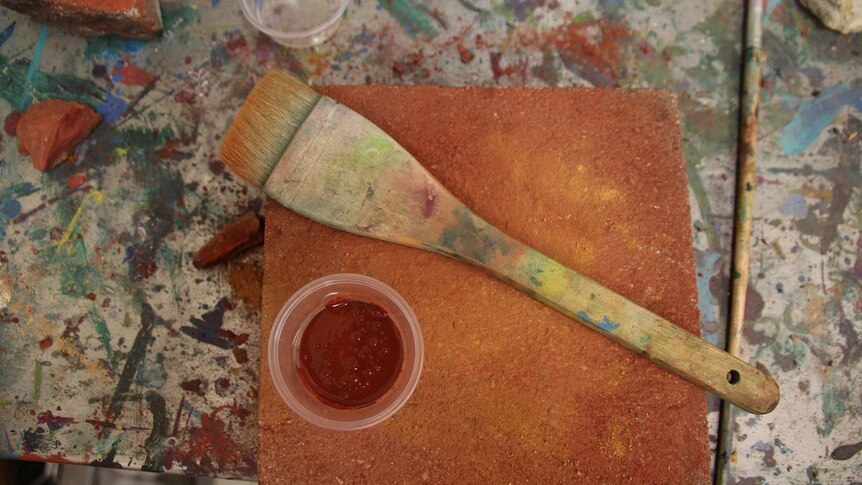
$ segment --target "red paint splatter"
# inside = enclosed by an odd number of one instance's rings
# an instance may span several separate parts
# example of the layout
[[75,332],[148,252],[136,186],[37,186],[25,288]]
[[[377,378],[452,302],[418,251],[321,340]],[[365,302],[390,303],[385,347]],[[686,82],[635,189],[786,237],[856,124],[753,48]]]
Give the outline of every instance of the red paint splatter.
[[49,336],[39,341],[39,346],[42,351],[44,351],[53,345],[53,339]]
[[196,97],[195,94],[183,90],[178,92],[174,96],[174,100],[181,103],[190,105],[194,105],[196,101]]
[[87,294],[87,298],[92,301],[95,301],[96,297],[96,294],[92,292],[90,292]]
[[460,56],[461,62],[466,64],[473,60],[475,56],[470,50],[465,47],[463,43],[459,43],[457,47]]
[[160,160],[171,159],[179,152],[180,140],[176,139],[171,139],[166,141],[164,145],[154,152]]
[[224,389],[226,389],[230,386],[230,382],[229,379],[225,378],[221,378],[217,379],[216,384],[220,387]]
[[18,123],[23,116],[23,112],[19,111],[14,111],[7,115],[4,121],[4,131],[7,135],[15,137]]
[[229,55],[234,56],[239,53],[247,50],[248,44],[246,38],[240,33],[234,33],[230,35],[230,39],[224,43],[226,47]]
[[221,175],[225,172],[225,167],[223,163],[219,160],[211,160],[208,164],[210,171],[215,175]]
[[252,474],[257,471],[257,464],[252,457],[244,456],[236,445],[230,438],[232,430],[218,416],[202,413],[200,426],[189,430],[187,449],[176,449],[175,459],[182,463],[186,471],[198,474],[234,474],[243,475]]
[[410,74],[416,74],[424,78],[430,77],[430,70],[421,66],[424,60],[424,52],[420,50],[416,52],[408,54],[405,58],[400,61],[394,61],[392,69],[397,75]]
[[771,89],[773,85],[771,81],[765,78],[761,78],[760,84],[761,88],[766,89]]
[[69,178],[67,182],[68,187],[73,189],[78,187],[84,184],[87,180],[85,176],[81,175],[76,175]]
[[248,362],[248,355],[246,350],[242,348],[233,348],[233,354],[237,363],[242,364]]
[[56,416],[49,410],[39,414],[36,421],[40,424],[45,424],[52,430],[56,430],[68,424],[74,424],[77,422],[71,417]]
[[522,62],[515,64],[511,64],[504,67],[501,64],[502,56],[502,52],[490,52],[489,56],[491,68],[495,81],[504,76],[508,76],[510,77],[514,74],[519,73],[523,74],[527,66],[527,62]]
[[237,346],[241,345],[247,341],[249,337],[248,333],[237,334],[231,331],[223,328],[220,332],[220,336],[227,340],[233,346]]
[[203,394],[202,383],[202,379],[195,379],[187,381],[181,383],[180,386],[183,390],[195,393],[202,396]]
[[79,465],[82,463],[70,460],[62,453],[57,453],[46,456],[39,454],[31,454],[27,454],[19,455],[14,458],[18,460],[38,462],[46,462],[62,464],[68,464]]
[[[599,20],[589,20],[584,22],[567,23],[551,31],[545,38],[546,47],[552,48],[558,52],[561,60],[568,69],[574,71],[594,85],[602,87],[619,85],[618,81],[624,68],[622,58],[633,34],[624,24]],[[655,57],[655,50],[646,40],[637,43],[641,55]],[[592,31],[598,27],[598,35],[593,35]]]
[[112,72],[113,75],[120,75],[119,83],[128,85],[147,86],[156,80],[156,76],[128,62],[127,61],[121,69],[114,68]]
[[504,70],[500,67],[500,62],[502,55],[500,52],[491,52],[489,55],[492,72],[494,76],[495,80],[505,74]]
[[144,279],[148,278],[154,274],[157,269],[157,265],[153,260],[148,262],[143,262],[137,265],[136,269],[139,275]]

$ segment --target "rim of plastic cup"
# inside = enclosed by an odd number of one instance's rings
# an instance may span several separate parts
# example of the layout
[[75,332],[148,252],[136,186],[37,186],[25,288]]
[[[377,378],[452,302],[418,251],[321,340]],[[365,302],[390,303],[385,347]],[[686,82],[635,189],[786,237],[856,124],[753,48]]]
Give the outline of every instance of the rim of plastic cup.
[[[417,386],[421,375],[424,358],[424,342],[418,320],[412,310],[400,294],[381,281],[362,275],[347,273],[341,273],[321,277],[305,285],[291,296],[285,303],[277,315],[270,333],[267,359],[272,380],[281,398],[294,412],[307,421],[322,428],[340,431],[348,431],[364,429],[380,423],[390,417],[403,407],[409,399]],[[279,362],[278,344],[289,316],[305,298],[319,289],[345,283],[364,286],[378,291],[391,301],[402,312],[411,331],[411,335],[402,335],[402,339],[412,337],[415,351],[412,365],[403,370],[410,372],[410,377],[405,387],[393,402],[373,415],[365,418],[353,421],[334,420],[321,415],[303,405],[292,393],[285,382]],[[307,325],[308,320],[300,325]],[[299,338],[301,331],[294,338]]]
[[287,31],[272,29],[261,23],[256,20],[248,5],[252,0],[240,0],[240,5],[244,15],[248,21],[254,25],[254,27],[272,37],[279,37],[283,39],[302,39],[319,34],[324,31],[338,21],[350,3],[350,0],[343,0],[334,13],[322,23],[315,27],[307,30],[299,31]]

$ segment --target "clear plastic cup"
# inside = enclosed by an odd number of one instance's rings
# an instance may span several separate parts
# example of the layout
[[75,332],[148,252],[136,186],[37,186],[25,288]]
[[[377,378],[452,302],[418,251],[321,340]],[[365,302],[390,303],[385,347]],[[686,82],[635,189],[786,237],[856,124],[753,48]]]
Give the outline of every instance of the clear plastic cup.
[[306,48],[320,44],[330,37],[338,28],[350,0],[239,0],[244,15],[253,26],[263,32],[282,45],[293,48]]
[[[421,330],[416,316],[401,296],[391,288],[378,280],[357,274],[335,274],[318,279],[306,285],[290,297],[279,312],[272,328],[268,348],[268,363],[273,382],[283,401],[298,415],[313,424],[323,428],[342,431],[357,430],[369,427],[379,423],[391,416],[404,406],[417,386],[422,369],[424,350]],[[399,374],[389,390],[372,404],[357,408],[337,408],[323,402],[301,379],[298,368],[299,349],[303,331],[314,316],[336,297],[348,298],[375,304],[387,312],[400,334],[403,353],[402,365]]]

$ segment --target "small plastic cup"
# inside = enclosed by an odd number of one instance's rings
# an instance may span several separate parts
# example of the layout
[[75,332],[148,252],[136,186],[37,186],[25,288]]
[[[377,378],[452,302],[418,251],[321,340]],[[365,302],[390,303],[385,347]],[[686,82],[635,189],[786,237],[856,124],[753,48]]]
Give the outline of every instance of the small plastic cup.
[[[421,330],[416,316],[401,296],[391,288],[378,280],[357,274],[335,274],[312,281],[290,297],[279,312],[272,328],[268,348],[268,363],[273,382],[283,401],[298,415],[313,424],[323,428],[341,431],[359,430],[378,424],[394,414],[405,405],[416,387],[421,374],[424,355],[424,348]],[[300,344],[303,332],[312,318],[334,298],[347,298],[375,304],[387,312],[400,334],[403,353],[402,367],[395,381],[387,392],[373,403],[360,408],[337,408],[323,402],[301,379],[298,368]]]
[[253,26],[284,46],[292,48],[307,48],[320,44],[330,37],[338,28],[350,0],[239,0],[244,15]]

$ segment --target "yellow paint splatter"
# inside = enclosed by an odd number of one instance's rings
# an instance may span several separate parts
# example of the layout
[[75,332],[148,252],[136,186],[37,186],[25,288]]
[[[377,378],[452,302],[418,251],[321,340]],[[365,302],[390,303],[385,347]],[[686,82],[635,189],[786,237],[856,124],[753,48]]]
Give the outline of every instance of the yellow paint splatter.
[[621,192],[617,189],[611,187],[603,186],[599,186],[596,192],[598,200],[605,202],[618,200],[620,198]]
[[8,307],[10,302],[11,302],[12,288],[11,286],[6,280],[0,279],[0,308]]
[[627,448],[624,440],[626,427],[624,422],[624,418],[620,418],[612,417],[607,427],[608,431],[608,438],[606,443],[611,455],[615,457],[621,457],[626,454]]
[[[110,384],[113,380],[106,366],[97,359],[92,358],[80,350],[79,340],[62,337],[57,338],[58,332],[57,322],[45,318],[44,308],[37,308],[27,303],[30,298],[19,298],[10,305],[11,312],[24,317],[28,323],[28,330],[19,332],[15,337],[20,341],[33,335],[55,336],[52,351],[57,351],[72,365],[73,369],[82,371],[89,377],[97,379],[102,384]],[[37,347],[34,341],[32,346]]]
[[570,273],[562,266],[551,264],[547,260],[537,256],[538,253],[529,250],[522,259],[521,265],[524,274],[529,275],[534,285],[542,288],[542,292],[545,297],[554,300],[559,300],[565,294],[572,291]]
[[596,258],[597,252],[595,246],[587,242],[578,242],[573,245],[573,249],[571,253],[571,266],[577,266],[584,265],[590,262]]
[[822,294],[814,288],[814,285],[809,285],[811,288],[806,291],[807,297],[805,308],[806,318],[810,331],[811,336],[816,337],[822,337],[826,329],[826,324],[823,311],[826,301]]
[[805,197],[814,199],[818,199],[822,202],[826,203],[827,205],[830,204],[833,196],[833,192],[831,188],[823,188],[813,187],[809,185],[804,185],[797,193]]
[[106,196],[106,192],[93,190],[85,196],[81,204],[76,211],[73,217],[57,245],[55,252],[55,257],[59,252],[61,247],[68,242],[80,219],[85,209],[88,205],[96,206],[102,203]]

